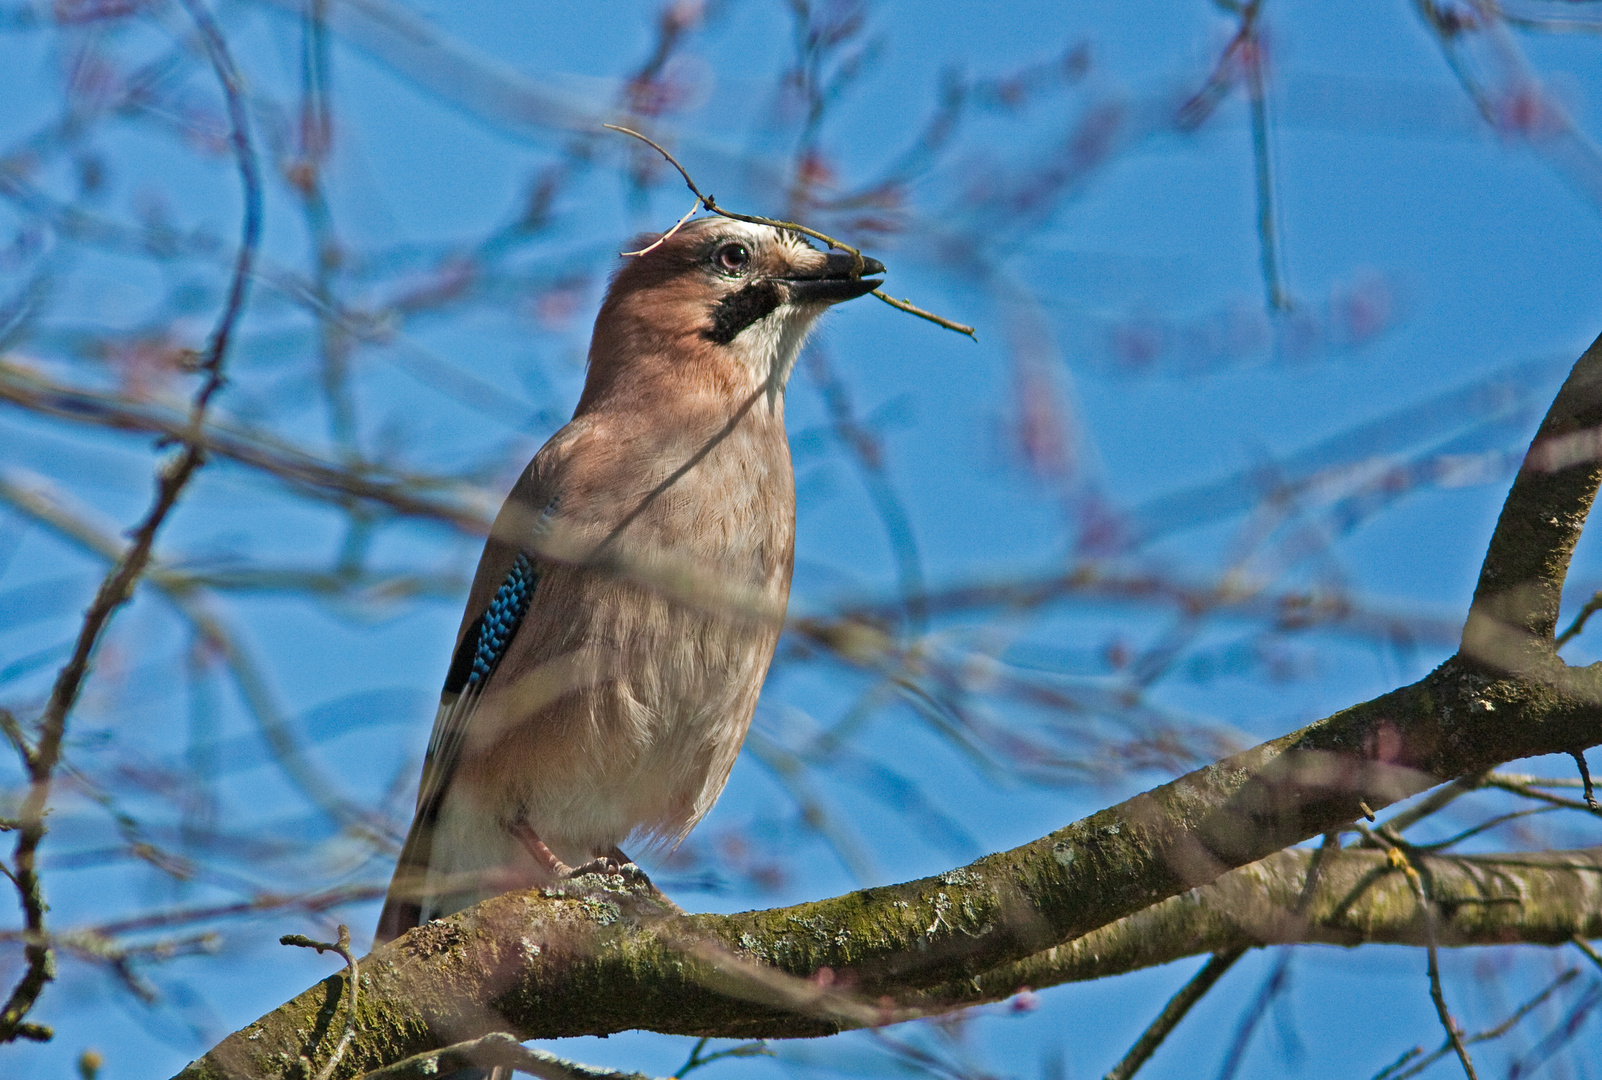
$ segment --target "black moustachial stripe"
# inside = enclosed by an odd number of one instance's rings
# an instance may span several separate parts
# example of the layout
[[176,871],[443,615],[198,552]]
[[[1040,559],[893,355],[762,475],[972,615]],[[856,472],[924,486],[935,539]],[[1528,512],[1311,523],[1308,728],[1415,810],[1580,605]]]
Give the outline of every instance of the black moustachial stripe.
[[741,332],[755,322],[772,313],[784,301],[778,285],[770,280],[758,280],[723,298],[714,308],[712,327],[702,332],[705,338],[719,344],[729,344]]
[[505,653],[528,607],[538,580],[538,575],[528,557],[520,552],[506,578],[496,592],[487,610],[471,623],[456,651],[443,688],[448,693],[459,693],[468,686],[477,686],[489,677]]

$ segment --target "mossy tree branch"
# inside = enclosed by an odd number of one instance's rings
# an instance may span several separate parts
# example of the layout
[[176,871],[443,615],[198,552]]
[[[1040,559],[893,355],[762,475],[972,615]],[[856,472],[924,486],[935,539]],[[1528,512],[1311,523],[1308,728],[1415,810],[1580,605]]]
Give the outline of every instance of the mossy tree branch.
[[[672,916],[602,900],[512,892],[415,930],[362,960],[361,1033],[335,1075],[346,1076],[494,1031],[550,1037],[639,1029],[748,1038],[814,1035],[996,997],[1025,982],[1043,986],[1072,942],[1162,905],[1295,844],[1424,789],[1523,757],[1587,748],[1602,743],[1602,667],[1567,668],[1552,647],[1558,600],[1571,554],[1602,475],[1593,433],[1602,422],[1601,338],[1578,362],[1543,423],[1491,541],[1460,652],[1422,680],[1182,777],[1032,842],[935,877],[787,908],[728,916]],[[305,1055],[320,1061],[336,1041],[343,979],[329,979],[220,1044],[183,1076],[278,1077]],[[1584,933],[1595,933],[1595,875],[1568,867],[1541,871],[1581,875]],[[1528,899],[1501,934],[1543,925],[1545,904]],[[1449,922],[1495,917],[1499,903],[1454,906]],[[1394,909],[1403,902],[1381,889],[1374,903]],[[1359,867],[1366,854],[1342,853],[1336,863]],[[1109,969],[1104,974],[1174,957],[1166,955]],[[1594,854],[1561,856],[1596,867]],[[1179,955],[1221,947],[1211,940]],[[1279,907],[1290,911],[1294,888]]]

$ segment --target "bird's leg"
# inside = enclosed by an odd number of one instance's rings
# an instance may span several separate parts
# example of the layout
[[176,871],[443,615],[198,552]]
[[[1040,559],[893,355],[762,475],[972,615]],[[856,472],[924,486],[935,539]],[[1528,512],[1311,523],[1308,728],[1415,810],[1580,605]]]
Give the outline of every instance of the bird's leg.
[[[579,895],[599,896],[615,903],[627,898],[623,908],[635,914],[684,914],[683,910],[661,891],[638,866],[615,845],[604,854],[574,868],[563,863],[525,821],[506,826],[544,870],[556,878],[555,887],[558,891],[578,890]],[[592,875],[622,879],[622,887],[596,881]]]
[[508,826],[511,833],[546,871],[558,878],[571,877],[576,873],[575,869],[562,862],[526,822],[519,821]]

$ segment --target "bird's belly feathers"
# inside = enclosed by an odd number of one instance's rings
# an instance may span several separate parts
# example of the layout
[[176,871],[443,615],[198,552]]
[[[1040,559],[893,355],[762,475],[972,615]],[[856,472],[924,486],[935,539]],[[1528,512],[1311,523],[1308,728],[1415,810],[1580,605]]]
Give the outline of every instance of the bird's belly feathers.
[[[698,499],[668,497],[605,568],[553,564],[543,571],[530,612],[480,703],[454,786],[462,794],[495,792],[494,805],[479,805],[502,820],[525,820],[565,862],[580,863],[633,835],[674,844],[708,811],[726,782],[751,718],[780,629],[793,559],[793,498],[786,454],[783,499],[763,503],[760,515],[725,490],[708,493],[715,511],[701,512]],[[663,535],[698,536],[696,547],[652,542]],[[702,487],[719,479],[715,468],[702,478]],[[699,517],[687,531],[682,517]]]

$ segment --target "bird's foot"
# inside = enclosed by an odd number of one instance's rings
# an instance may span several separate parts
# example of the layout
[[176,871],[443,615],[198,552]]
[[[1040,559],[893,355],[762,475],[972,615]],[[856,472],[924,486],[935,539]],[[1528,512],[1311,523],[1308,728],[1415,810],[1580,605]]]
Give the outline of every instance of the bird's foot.
[[564,892],[621,903],[634,914],[682,914],[683,910],[656,886],[644,871],[616,847],[611,851],[576,867],[563,867],[562,880],[557,887]]
[[619,852],[615,856],[611,854],[598,857],[578,866],[566,868],[562,876],[571,879],[592,874],[610,877],[617,876],[632,884],[641,883],[650,888],[654,888],[648,877],[640,867]]

